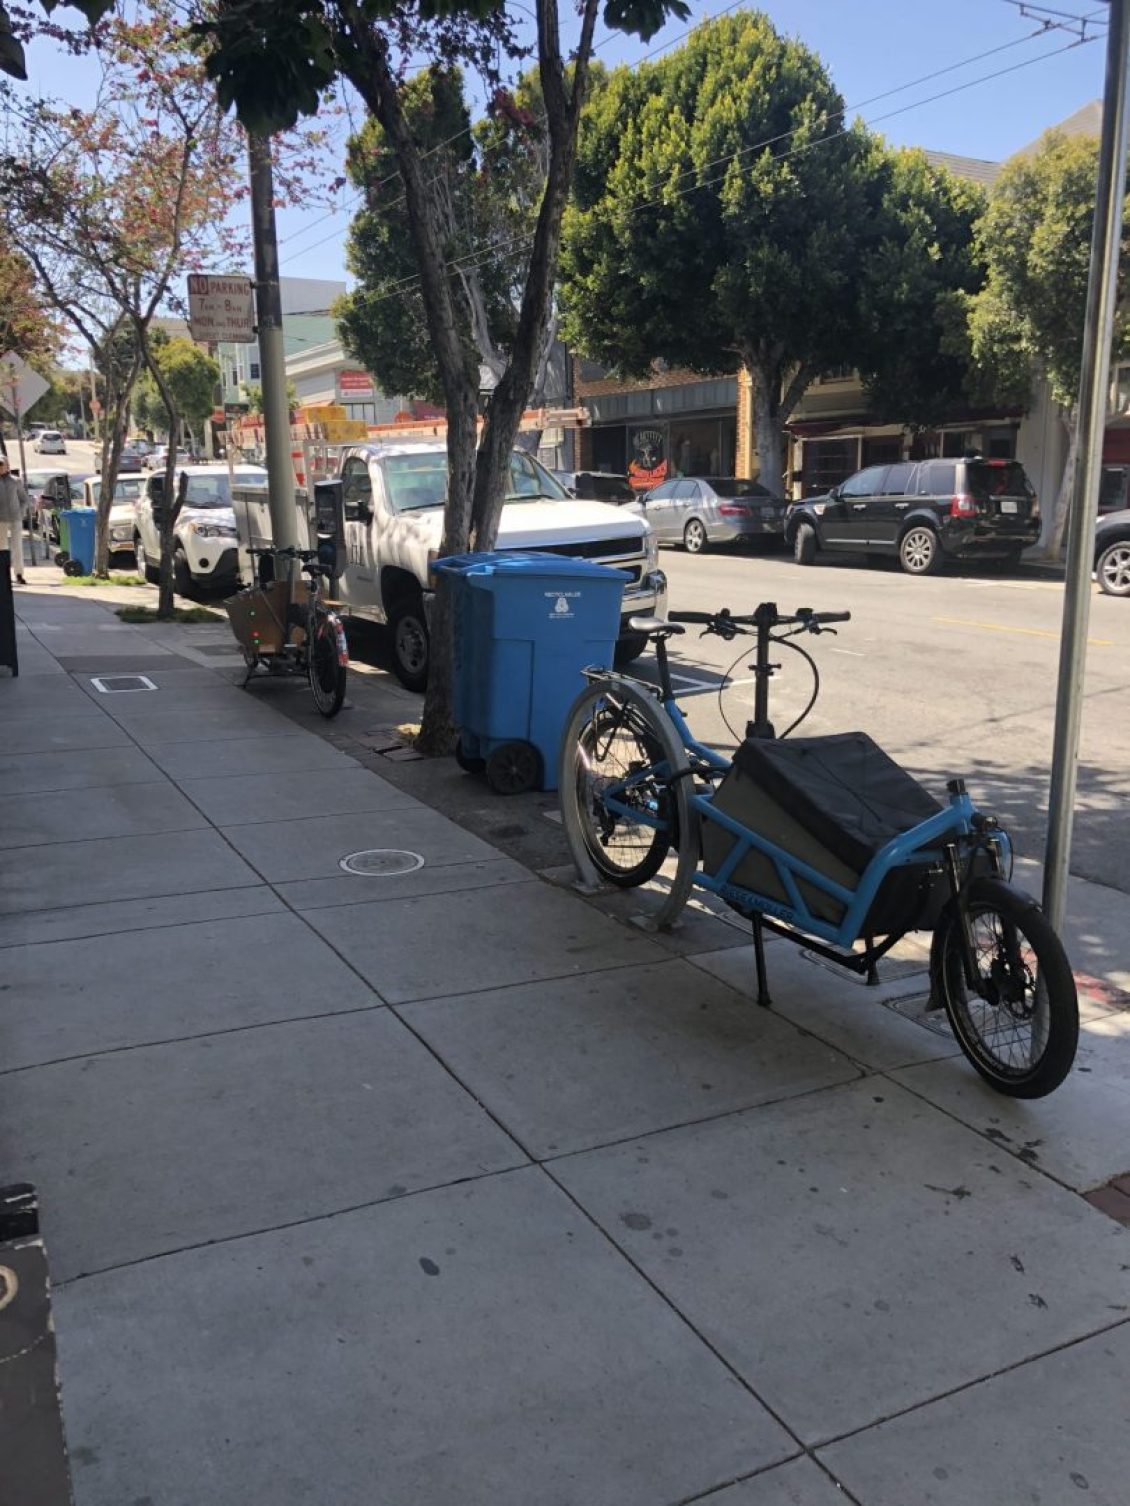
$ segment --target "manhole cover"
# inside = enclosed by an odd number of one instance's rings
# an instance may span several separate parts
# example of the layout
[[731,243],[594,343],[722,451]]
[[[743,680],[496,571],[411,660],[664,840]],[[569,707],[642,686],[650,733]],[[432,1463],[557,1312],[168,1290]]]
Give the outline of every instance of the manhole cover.
[[339,867],[349,873],[364,876],[396,876],[416,871],[424,866],[424,858],[419,854],[407,850],[387,849],[370,849],[356,852],[343,857],[339,862]]
[[91,682],[99,693],[111,693],[145,691],[154,691],[159,688],[150,678],[140,674],[122,674],[92,677]]
[[930,995],[927,991],[908,995],[884,999],[879,1002],[893,1012],[943,1038],[953,1038],[944,1009],[932,1010],[928,1008]]

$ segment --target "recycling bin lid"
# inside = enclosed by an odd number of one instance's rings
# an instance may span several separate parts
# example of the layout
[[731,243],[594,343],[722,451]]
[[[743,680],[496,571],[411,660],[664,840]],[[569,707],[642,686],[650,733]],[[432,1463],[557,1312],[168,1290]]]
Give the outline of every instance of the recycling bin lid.
[[616,576],[623,578],[623,571],[599,564],[583,557],[560,554],[549,551],[521,551],[516,550],[470,553],[437,559],[432,564],[432,570],[467,576],[521,576],[538,577],[551,575],[557,578],[605,578]]
[[71,505],[67,510],[72,516],[95,515],[98,508],[86,506],[77,506]]

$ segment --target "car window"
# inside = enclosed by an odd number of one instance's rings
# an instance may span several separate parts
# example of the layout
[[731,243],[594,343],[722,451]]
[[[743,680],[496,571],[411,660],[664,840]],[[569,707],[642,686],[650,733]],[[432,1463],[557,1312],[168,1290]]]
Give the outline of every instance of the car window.
[[773,494],[759,482],[748,479],[729,477],[709,477],[704,479],[705,484],[711,487],[721,498],[768,498]]
[[880,494],[882,490],[883,480],[888,469],[888,466],[875,466],[860,471],[843,483],[840,494],[845,497],[867,497]]
[[687,500],[696,498],[699,494],[696,483],[685,480],[681,480],[675,483],[673,493],[674,498],[678,500]]
[[934,460],[920,465],[917,491],[919,495],[934,496],[951,496],[957,493],[957,461]]
[[511,454],[509,470],[509,484],[507,496],[511,498],[536,497],[542,493],[543,489],[542,483],[528,457],[519,451]]
[[882,489],[883,495],[905,495],[912,490],[913,474],[916,468],[913,462],[904,462],[891,465],[884,480]]
[[652,502],[665,500],[671,498],[674,492],[675,483],[671,482],[665,482],[646,493],[647,501]]
[[386,457],[380,462],[390,507],[396,512],[414,511],[443,506],[446,498],[447,486],[447,465],[445,452],[426,452]]
[[341,477],[343,485],[343,496],[344,514],[347,520],[357,521],[372,508],[372,484],[367,460],[360,457],[348,457],[342,466]]
[[632,500],[635,494],[625,477],[609,474],[584,473],[578,476],[578,484],[584,491],[595,499],[619,502]]
[[983,461],[966,463],[966,490],[978,500],[983,501],[991,497],[1004,496],[1022,498],[1032,495],[1032,489],[1021,462],[1011,461]]

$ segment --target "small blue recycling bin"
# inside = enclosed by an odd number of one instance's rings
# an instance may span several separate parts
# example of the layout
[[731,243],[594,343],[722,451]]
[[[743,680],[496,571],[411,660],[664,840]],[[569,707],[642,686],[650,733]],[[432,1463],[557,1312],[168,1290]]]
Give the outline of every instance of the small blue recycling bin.
[[455,643],[454,710],[461,732],[458,760],[465,769],[484,769],[489,785],[499,793],[517,793],[536,788],[555,790],[558,747],[569,706],[584,685],[582,671],[587,665],[611,666],[619,629],[625,574],[580,558],[545,553],[500,551],[454,556],[435,562],[434,569],[446,575],[452,595]]
[[93,571],[95,552],[95,530],[97,509],[92,507],[70,507],[60,518],[65,518],[66,526],[64,549],[71,559],[79,568],[66,573],[90,575]]

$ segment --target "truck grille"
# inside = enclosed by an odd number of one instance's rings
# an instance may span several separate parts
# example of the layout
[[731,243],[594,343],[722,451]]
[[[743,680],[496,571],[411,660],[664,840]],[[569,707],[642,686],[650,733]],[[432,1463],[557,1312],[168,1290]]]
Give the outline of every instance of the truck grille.
[[635,584],[642,580],[644,565],[643,542],[639,536],[630,535],[616,538],[541,545],[535,552],[553,553],[589,559],[596,563],[619,569]]

